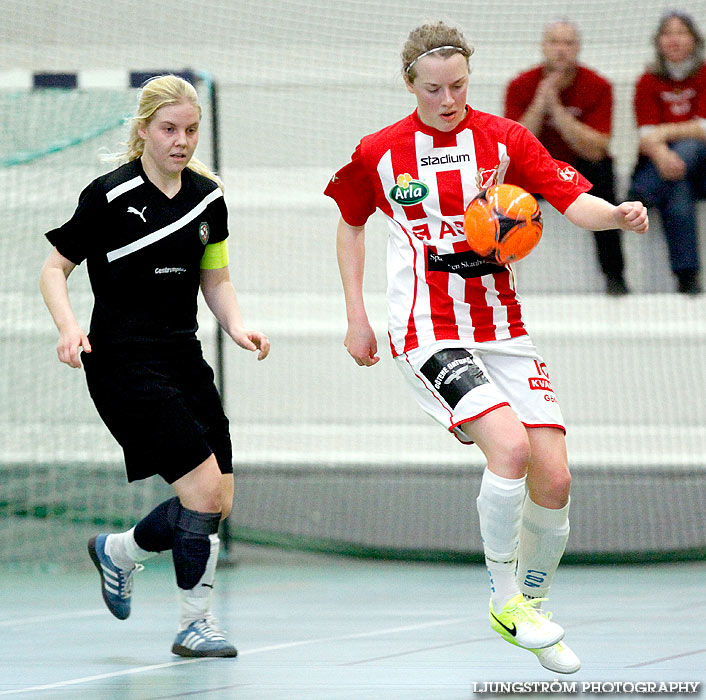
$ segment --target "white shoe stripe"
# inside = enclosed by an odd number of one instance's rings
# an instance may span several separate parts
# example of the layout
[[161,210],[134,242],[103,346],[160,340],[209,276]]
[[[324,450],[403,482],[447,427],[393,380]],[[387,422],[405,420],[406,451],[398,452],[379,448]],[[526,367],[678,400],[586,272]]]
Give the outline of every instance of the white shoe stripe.
[[125,599],[129,599],[132,591],[132,580],[134,572],[141,570],[142,567],[138,565],[129,571],[117,570],[110,568],[101,562],[101,568],[103,575],[104,588],[111,594]]
[[205,642],[197,633],[192,632],[186,636],[182,644],[185,648],[196,649]]
[[206,622],[199,620],[186,629],[187,633],[184,638],[179,644],[183,647],[195,650],[204,645],[223,643],[224,646],[229,644],[223,635],[222,631],[210,627]]

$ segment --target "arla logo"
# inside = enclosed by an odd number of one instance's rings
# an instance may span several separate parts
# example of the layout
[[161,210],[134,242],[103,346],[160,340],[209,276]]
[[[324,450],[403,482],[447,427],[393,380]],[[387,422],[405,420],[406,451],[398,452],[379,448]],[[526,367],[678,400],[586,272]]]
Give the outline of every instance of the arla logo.
[[402,206],[408,206],[416,204],[425,199],[429,193],[429,189],[427,185],[420,181],[412,179],[411,175],[407,173],[397,176],[397,184],[390,190],[389,195],[390,199]]

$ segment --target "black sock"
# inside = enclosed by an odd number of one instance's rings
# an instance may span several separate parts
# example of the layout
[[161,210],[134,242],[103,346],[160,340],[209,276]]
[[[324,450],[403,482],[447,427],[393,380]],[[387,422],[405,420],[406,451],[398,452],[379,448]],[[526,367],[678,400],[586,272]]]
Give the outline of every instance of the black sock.
[[136,524],[134,534],[136,545],[147,551],[159,552],[172,549],[174,542],[174,529],[173,525],[174,517],[170,517],[170,509],[173,513],[181,504],[176,496],[156,506],[149,514]]

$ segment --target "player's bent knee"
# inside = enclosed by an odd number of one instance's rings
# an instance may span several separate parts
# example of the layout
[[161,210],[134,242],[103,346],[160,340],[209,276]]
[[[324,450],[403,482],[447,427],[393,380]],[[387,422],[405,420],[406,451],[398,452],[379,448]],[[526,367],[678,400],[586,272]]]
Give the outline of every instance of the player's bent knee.
[[518,471],[526,472],[531,458],[531,449],[529,441],[524,435],[509,443],[508,450],[508,462]]
[[571,475],[568,468],[541,474],[538,479],[535,473],[529,484],[530,492],[533,501],[539,505],[550,508],[561,508],[568,502],[571,485]]
[[220,474],[215,477],[207,475],[194,484],[193,488],[189,489],[187,503],[189,507],[197,511],[204,512],[220,512],[223,506],[223,491]]
[[210,457],[172,484],[180,500],[185,507],[201,512],[220,512],[222,506],[223,476],[220,471],[216,458],[212,454]]
[[568,494],[570,490],[572,477],[567,464],[561,464],[555,466],[549,470],[545,471],[543,480],[547,483],[549,488],[555,493],[564,493]]
[[509,478],[521,478],[526,475],[531,455],[529,442],[520,438],[519,439],[507,442],[487,455],[489,468],[500,475]]
[[229,516],[232,511],[232,501],[228,501],[223,503],[221,509],[221,520],[225,520]]
[[220,491],[209,492],[211,491],[201,494],[198,510],[204,512],[221,512],[223,507],[223,500]]
[[554,493],[563,498],[561,500],[568,500],[572,479],[571,475],[568,469],[556,473],[552,480]]
[[234,498],[234,479],[232,474],[222,475],[221,504],[221,514],[223,520],[228,517],[232,511]]

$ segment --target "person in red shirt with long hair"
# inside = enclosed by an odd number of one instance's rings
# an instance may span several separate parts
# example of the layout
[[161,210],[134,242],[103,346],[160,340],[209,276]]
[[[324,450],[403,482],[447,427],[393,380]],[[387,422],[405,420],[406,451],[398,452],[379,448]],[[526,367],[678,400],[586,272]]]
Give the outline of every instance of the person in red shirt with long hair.
[[[612,202],[616,201],[613,161],[608,151],[612,124],[613,93],[611,83],[593,70],[578,63],[580,36],[576,25],[569,20],[561,19],[549,23],[544,30],[542,40],[543,63],[516,76],[508,85],[505,96],[505,116],[521,123],[537,137],[553,157],[571,164],[593,184],[592,194]],[[606,281],[606,291],[612,295],[622,295],[629,292],[624,277],[624,259],[619,230],[594,231],[598,260]]]
[[700,294],[703,290],[699,277],[700,265],[698,248],[697,202],[706,195],[706,64],[703,57],[704,39],[691,16],[678,10],[671,10],[663,15],[654,38],[657,59],[637,81],[634,99],[635,116],[639,130],[639,157],[632,180],[630,195],[659,210],[668,247],[670,267],[677,279],[678,291],[685,294]]

